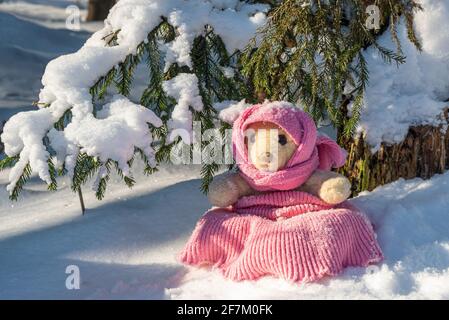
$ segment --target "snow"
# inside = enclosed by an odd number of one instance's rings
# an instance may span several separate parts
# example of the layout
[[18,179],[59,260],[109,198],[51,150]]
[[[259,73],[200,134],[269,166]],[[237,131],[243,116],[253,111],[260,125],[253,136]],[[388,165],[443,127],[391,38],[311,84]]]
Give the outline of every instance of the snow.
[[[398,67],[394,64],[388,66],[384,64],[382,58],[372,49],[368,49],[365,55],[368,64],[369,74],[369,86],[367,87],[361,119],[356,134],[362,133],[366,135],[368,143],[372,146],[374,151],[379,149],[381,142],[396,143],[401,142],[405,137],[410,125],[430,124],[437,126],[442,123],[440,116],[444,108],[449,106],[448,102],[449,96],[449,42],[449,2],[436,0],[419,0],[425,10],[417,13],[415,20],[415,30],[422,43],[423,52],[419,53],[407,38],[407,33],[403,22],[398,28],[398,35],[401,41],[403,53],[406,57],[406,63]],[[388,48],[395,48],[388,32],[380,37],[379,43]]]
[[[197,220],[210,206],[205,195],[200,192],[199,168],[194,166],[166,166],[150,177],[134,176],[139,181],[132,190],[126,189],[113,177],[104,201],[97,201],[93,193],[85,189],[84,195],[88,210],[85,216],[81,216],[77,197],[67,185],[54,193],[47,192],[44,184],[35,179],[25,188],[23,197],[19,203],[10,203],[5,190],[0,191],[0,259],[2,266],[0,277],[0,298],[127,299],[133,298],[152,299],[408,299],[449,299],[449,200],[447,196],[449,173],[438,175],[430,180],[401,180],[362,194],[351,201],[365,210],[375,226],[379,241],[386,258],[381,264],[364,268],[349,268],[339,276],[315,283],[298,285],[270,277],[255,281],[234,282],[224,279],[218,272],[182,266],[175,259],[186,242]],[[67,290],[64,285],[66,277],[65,270],[68,265],[79,266],[81,277],[81,290]],[[0,173],[0,184],[6,183],[6,173]]]
[[220,120],[221,120],[232,125],[234,122],[245,109],[251,106],[251,104],[246,103],[244,98],[243,100],[239,101],[228,100],[224,101],[214,104],[214,108],[218,111],[219,111],[219,116]]
[[51,116],[48,109],[41,109],[29,115],[24,112],[19,113],[13,117],[4,125],[4,132],[1,137],[5,147],[5,153],[14,154],[20,154],[20,160],[11,171],[9,176],[11,183],[7,186],[7,190],[12,192],[24,169],[28,162],[33,168],[35,173],[37,173],[42,180],[50,184],[51,181],[46,161],[49,155],[43,143],[34,143],[41,141],[43,136],[51,125]]
[[[420,179],[401,180],[362,194],[351,201],[365,210],[375,226],[379,242],[385,254],[385,262],[366,268],[349,268],[342,275],[315,283],[298,285],[274,278],[264,278],[258,281],[234,282],[225,279],[215,271],[186,267],[176,262],[176,254],[182,249],[199,218],[210,206],[205,195],[200,192],[199,166],[167,166],[147,178],[140,175],[143,164],[136,160],[136,166],[130,172],[137,182],[133,189],[124,188],[120,179],[112,175],[103,201],[98,201],[87,186],[96,184],[93,178],[83,190],[87,213],[81,217],[78,196],[70,190],[68,178],[58,179],[59,191],[49,193],[45,184],[35,176],[25,188],[19,202],[9,202],[6,187],[15,168],[0,172],[0,298],[49,299],[303,299],[449,299],[449,199],[447,195],[449,184],[449,172],[425,181]],[[34,99],[39,88],[38,79],[46,62],[58,55],[68,53],[80,47],[88,33],[57,29],[57,22],[42,21],[38,22],[17,13],[13,16],[4,11],[1,2],[0,13],[0,64],[0,120],[25,109]],[[125,140],[141,141],[143,131],[133,132],[146,121],[158,125],[158,120],[135,104],[118,96],[108,102],[98,114],[95,125],[100,130],[111,127],[110,137],[115,140],[120,132]],[[52,109],[42,108],[35,112],[35,116],[23,121],[24,126],[11,141],[12,152],[23,152],[23,140],[34,139],[26,130],[35,125],[37,137],[45,130],[50,113],[60,113],[65,108],[63,104]],[[430,21],[427,29],[421,31],[434,37],[426,46],[432,57],[444,57],[446,44],[438,40],[448,29],[439,28],[437,33]],[[247,105],[242,101],[225,101],[216,105],[223,121],[231,122]],[[52,146],[62,157],[77,152],[61,132],[52,129],[49,134]],[[70,264],[80,268],[81,290],[66,290],[66,269]],[[103,154],[102,145],[92,146],[87,135],[80,137],[85,148],[95,147],[91,154]],[[217,6],[230,7],[238,2],[234,0],[211,0]],[[443,76],[429,81],[436,87],[444,88]],[[55,0],[50,3],[61,8],[74,1]],[[125,159],[129,149],[125,148],[112,157]],[[392,79],[398,71],[393,67],[382,81]],[[50,5],[49,0],[31,0],[32,5]],[[28,152],[45,152],[38,148],[29,148]],[[15,121],[22,122],[23,114],[17,114]],[[86,132],[98,134],[92,125]],[[436,9],[443,5],[433,0]],[[122,132],[124,121],[130,125]]]
[[174,26],[179,34],[167,47],[166,70],[171,63],[177,62],[180,66],[185,65],[192,67],[190,54],[195,36],[204,33],[206,26],[211,26],[216,34],[220,35],[228,51],[231,53],[244,48],[255,34],[258,28],[264,24],[266,19],[265,11],[269,8],[264,5],[250,5],[240,1],[210,1],[200,0],[196,1],[183,2],[175,1],[170,4],[175,10],[168,15],[168,20],[170,24]]
[[[136,105],[121,95],[115,95],[110,103],[106,104],[96,117],[89,115],[80,123],[72,122],[66,127],[64,137],[67,141],[68,147],[73,149],[77,146],[83,146],[80,152],[96,157],[103,163],[110,159],[115,159],[126,176],[129,172],[129,167],[127,161],[132,158],[136,148],[142,149],[146,156],[154,162],[154,151],[152,145],[153,140],[151,136],[148,132],[148,123],[159,128],[162,124],[161,120],[150,110],[140,105]],[[74,169],[68,166],[69,173]],[[61,142],[57,143],[60,147]]]
[[229,79],[232,79],[233,78],[235,74],[235,70],[231,67],[221,67],[221,71],[222,70],[225,77]]
[[[25,21],[0,10],[0,49],[1,64],[0,69],[0,122],[6,120],[13,114],[19,111],[36,109],[31,107],[31,102],[36,100],[41,86],[41,77],[47,63],[56,56],[77,50],[87,38],[89,34],[83,31],[79,32],[74,32],[69,30],[55,29],[50,29],[29,21]],[[5,3],[0,3],[0,7]]]
[[174,97],[177,101],[177,103],[172,112],[172,118],[169,123],[169,127],[172,131],[168,142],[173,142],[180,132],[185,131],[191,139],[186,139],[186,135],[180,135],[185,138],[184,142],[188,144],[192,141],[192,113],[189,108],[191,107],[196,111],[201,111],[203,108],[203,104],[200,94],[199,96],[198,81],[197,76],[194,74],[181,73],[172,79],[163,82],[163,89],[167,95]]
[[12,14],[23,20],[32,22],[44,27],[54,29],[62,29],[66,28],[67,22],[72,25],[74,30],[79,31],[85,31],[94,32],[103,27],[103,22],[86,22],[85,18],[87,15],[87,0],[58,0],[50,1],[46,0],[22,1],[17,1],[7,0],[0,3],[0,12],[4,12]]
[[[11,203],[8,199],[3,187],[0,193],[0,261],[2,261],[2,271],[0,275],[0,297],[5,298],[101,298],[113,297],[134,298],[164,298],[164,288],[170,284],[182,267],[175,264],[172,253],[182,242],[165,243],[168,239],[177,237],[182,234],[186,236],[198,215],[182,215],[184,203],[190,200],[189,209],[200,213],[206,209],[204,201],[196,201],[203,197],[197,189],[198,181],[184,181],[192,178],[191,169],[178,172],[169,168],[151,177],[139,182],[133,190],[126,189],[114,177],[108,191],[108,202],[101,202],[96,200],[93,193],[84,188],[84,194],[89,215],[81,216],[77,196],[71,192],[67,184],[58,193],[50,194],[46,191],[46,186],[35,180],[25,191],[23,199],[18,203]],[[80,291],[70,291],[65,289],[65,270],[68,265],[77,265],[80,269],[82,279]],[[157,215],[148,214],[150,206],[157,211]],[[0,178],[2,185],[7,181],[3,172]],[[164,228],[167,223],[173,226],[172,231]],[[101,222],[103,213],[109,217]],[[195,190],[193,194],[184,190]],[[178,208],[180,212],[175,212],[172,208]]]
[[[241,113],[246,109],[252,105],[247,103],[246,103],[244,98],[243,100],[239,101],[228,100],[217,103],[214,104],[214,108],[219,112],[219,118],[223,121],[228,123],[232,125]],[[275,101],[265,100],[259,104],[265,108],[301,108],[301,106],[295,105],[289,102],[285,101]]]
[[[89,88],[94,85],[95,81],[131,54],[135,54],[138,45],[146,39],[149,32],[161,22],[161,17],[167,17],[176,29],[177,35],[173,41],[167,44],[166,65],[175,64],[192,66],[189,55],[195,36],[205,33],[205,28],[208,24],[222,37],[227,48],[231,53],[242,48],[254,34],[256,30],[265,20],[265,14],[258,11],[268,6],[246,4],[242,2],[218,2],[219,9],[214,6],[215,1],[199,0],[186,1],[182,0],[122,0],[113,7],[104,23],[104,28],[94,33],[76,53],[60,56],[49,63],[42,78],[43,87],[39,95],[39,101],[46,111],[31,111],[13,116],[4,128],[3,139],[7,156],[14,156],[20,153],[21,160],[12,174],[8,190],[12,191],[20,176],[16,171],[29,161],[33,173],[37,173],[45,181],[49,181],[43,164],[47,162],[49,155],[45,150],[43,139],[52,126],[67,110],[71,110],[73,116],[70,130],[63,130],[67,142],[73,141],[77,143],[76,148],[66,145],[73,150],[98,150],[79,143],[88,141],[72,136],[75,133],[81,134],[82,129],[92,124],[93,114],[93,106]],[[198,81],[193,74],[180,74],[175,78],[164,83],[164,89],[177,100],[170,123],[171,129],[192,131],[192,118],[189,105],[197,111],[201,110],[202,104],[198,95]],[[106,46],[106,38],[118,30],[116,46]],[[126,161],[120,158],[110,158],[121,163],[120,169],[127,170]],[[131,142],[120,141],[126,150],[132,147]],[[26,131],[19,129],[22,123],[28,126]],[[37,126],[32,125],[38,117],[40,121]],[[71,154],[69,161],[77,155]],[[223,9],[224,4],[231,6]],[[48,119],[40,119],[45,115]],[[40,152],[30,152],[37,149]],[[116,147],[116,143],[109,146]]]

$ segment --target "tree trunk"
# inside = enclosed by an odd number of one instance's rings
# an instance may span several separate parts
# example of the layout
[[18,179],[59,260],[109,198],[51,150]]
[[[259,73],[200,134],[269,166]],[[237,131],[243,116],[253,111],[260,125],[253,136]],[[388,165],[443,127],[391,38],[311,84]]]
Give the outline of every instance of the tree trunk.
[[[0,138],[0,155],[2,154],[4,149],[4,145],[2,141],[1,140]],[[3,132],[3,128],[5,123],[5,121],[1,122],[0,123],[0,137]]]
[[[339,171],[350,179],[352,186],[352,195],[355,196],[360,192],[366,190],[370,191],[380,185],[386,184],[401,178],[409,179],[417,177],[427,179],[438,173],[442,173],[449,168],[449,132],[444,125],[437,127],[429,125],[411,126],[406,137],[401,143],[390,145],[383,143],[378,151],[373,154],[370,147],[364,140],[363,136],[353,139],[347,139],[339,138],[339,142],[348,152],[348,159],[346,165],[342,168]],[[446,109],[442,115],[444,122],[449,123],[448,109]]]
[[109,11],[116,2],[116,0],[89,0],[88,7],[88,12],[87,21],[100,21],[106,19],[107,15],[108,15]]

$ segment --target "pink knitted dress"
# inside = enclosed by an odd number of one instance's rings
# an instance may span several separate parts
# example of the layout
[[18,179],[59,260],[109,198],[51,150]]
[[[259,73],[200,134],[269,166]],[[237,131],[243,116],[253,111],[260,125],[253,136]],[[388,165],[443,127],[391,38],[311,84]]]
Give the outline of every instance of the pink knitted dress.
[[[348,266],[364,266],[381,261],[383,257],[370,222],[362,212],[347,202],[334,206],[327,204],[320,199],[307,193],[293,190],[305,182],[317,168],[324,170],[343,165],[347,154],[333,141],[326,137],[317,137],[317,130],[310,116],[289,104],[281,102],[252,106],[244,111],[235,122],[233,132],[234,154],[242,176],[254,189],[265,192],[258,195],[243,197],[230,208],[212,208],[198,222],[188,242],[179,257],[183,263],[199,266],[209,265],[220,270],[224,276],[234,280],[252,280],[267,275],[283,278],[295,282],[304,282],[315,281],[327,275],[336,275]],[[249,124],[261,121],[272,122],[283,128],[293,139],[299,147],[284,169],[275,172],[260,172],[249,162],[244,142],[244,132]]]

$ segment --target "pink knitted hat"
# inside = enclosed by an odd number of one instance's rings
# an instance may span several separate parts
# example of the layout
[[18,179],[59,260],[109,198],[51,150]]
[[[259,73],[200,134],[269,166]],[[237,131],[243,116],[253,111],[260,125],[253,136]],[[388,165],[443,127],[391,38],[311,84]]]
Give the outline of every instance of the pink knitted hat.
[[[342,166],[345,162],[347,154],[345,150],[339,147],[337,143],[326,136],[317,134],[317,130],[313,120],[307,113],[287,102],[271,102],[252,106],[243,111],[234,123],[232,136],[235,160],[239,167],[241,176],[256,190],[262,191],[277,190],[292,190],[304,183],[316,169],[328,170]],[[249,125],[258,122],[269,122],[277,125],[289,134],[298,147],[296,151],[285,167],[275,172],[267,172],[258,170],[248,159],[248,151],[244,141],[245,131]]]

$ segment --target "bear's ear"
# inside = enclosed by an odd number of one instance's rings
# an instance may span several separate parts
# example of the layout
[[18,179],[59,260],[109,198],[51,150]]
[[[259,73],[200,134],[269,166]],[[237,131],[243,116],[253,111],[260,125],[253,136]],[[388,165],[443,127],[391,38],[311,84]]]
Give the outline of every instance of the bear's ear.
[[235,101],[226,101],[215,104],[214,103],[214,107],[218,112],[219,110],[219,119],[223,121],[232,125],[235,121],[247,108],[251,106],[251,104],[246,103],[244,99],[239,102]]
[[317,138],[317,142],[316,143],[318,151],[319,159],[319,169],[324,170],[330,170],[333,168],[337,168],[342,166],[346,163],[347,152],[342,148],[333,140],[324,134],[320,133]]

